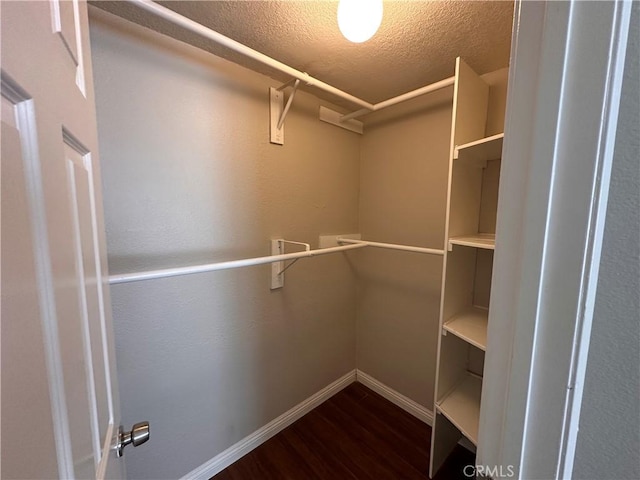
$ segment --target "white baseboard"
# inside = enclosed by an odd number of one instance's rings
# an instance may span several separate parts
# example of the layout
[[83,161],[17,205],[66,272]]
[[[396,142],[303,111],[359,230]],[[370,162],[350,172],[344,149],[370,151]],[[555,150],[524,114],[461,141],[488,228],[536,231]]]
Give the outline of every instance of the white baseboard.
[[356,380],[356,369],[340,378],[261,428],[184,476],[183,479],[208,479],[221,471],[275,435],[341,390]]
[[367,374],[360,370],[356,370],[356,380],[390,401],[407,412],[431,426],[433,425],[433,412],[425,407],[394,390]]

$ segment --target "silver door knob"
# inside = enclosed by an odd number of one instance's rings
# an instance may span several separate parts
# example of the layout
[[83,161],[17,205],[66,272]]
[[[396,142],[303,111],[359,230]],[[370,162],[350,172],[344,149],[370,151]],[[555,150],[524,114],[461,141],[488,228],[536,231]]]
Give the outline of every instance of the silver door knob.
[[120,457],[123,455],[123,448],[130,444],[136,447],[144,443],[149,440],[150,434],[149,422],[141,422],[135,424],[130,432],[124,432],[123,428],[121,425],[118,430],[118,443],[116,447],[117,456]]

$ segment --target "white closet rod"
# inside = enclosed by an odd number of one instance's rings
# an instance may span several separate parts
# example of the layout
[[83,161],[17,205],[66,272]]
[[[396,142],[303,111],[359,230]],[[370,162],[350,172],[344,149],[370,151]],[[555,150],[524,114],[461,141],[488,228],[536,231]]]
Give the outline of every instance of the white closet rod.
[[127,0],[130,2],[168,21],[215,42],[304,82],[309,86],[313,86],[360,106],[362,109],[346,114],[339,118],[341,123],[357,117],[394,105],[448,86],[453,85],[455,77],[451,77],[375,104],[363,100],[289,66],[223,35],[150,0]]
[[226,47],[300,80],[304,82],[308,85],[316,87],[342,98],[352,102],[364,108],[373,110],[375,106],[369,103],[334,87],[313,77],[246,46],[181,15],[150,0],[128,0],[132,3],[140,7],[192,32],[200,35]]
[[397,250],[444,256],[444,250],[421,247],[403,245],[399,244],[394,244],[375,242],[358,240],[343,238],[338,238],[337,243],[346,243],[350,244]]
[[434,83],[392,98],[373,105],[373,109],[365,108],[346,114],[340,117],[340,121],[344,122],[382,109],[426,94],[449,86],[453,85],[455,81],[455,76],[453,76]]
[[349,243],[349,245],[297,252],[288,254],[274,255],[208,264],[195,266],[164,269],[137,273],[113,275],[109,276],[109,285],[134,282],[138,281],[171,277],[229,269],[259,265],[322,255],[366,247],[373,247],[438,255],[445,255],[443,250],[403,245],[338,238],[338,243]]
[[195,266],[164,269],[139,273],[113,275],[109,276],[109,284],[116,284],[163,278],[200,273],[258,265],[302,258],[322,255],[354,249],[366,247],[366,245],[347,245],[343,246],[297,252],[288,254],[274,255],[208,264]]

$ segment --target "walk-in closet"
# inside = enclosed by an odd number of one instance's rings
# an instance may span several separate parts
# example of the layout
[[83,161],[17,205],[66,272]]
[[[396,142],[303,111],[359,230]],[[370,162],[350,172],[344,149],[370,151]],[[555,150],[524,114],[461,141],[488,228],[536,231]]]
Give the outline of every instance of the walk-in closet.
[[[487,319],[508,73],[508,52],[494,71],[476,73],[462,58],[448,57],[449,71],[438,89],[347,122],[360,132],[320,120],[325,110],[343,115],[361,109],[344,99],[275,80],[197,48],[205,38],[186,44],[93,7],[90,18],[110,274],[119,280],[111,286],[124,422],[143,416],[153,425],[154,445],[134,451],[126,466],[133,477],[183,476],[236,447],[250,451],[242,442],[291,410],[329,396],[357,379],[432,427],[432,438],[423,438],[431,446],[432,476],[459,442],[474,452],[476,446]],[[130,274],[353,245],[357,240],[417,249],[413,251],[367,246],[318,256],[242,268],[131,281]],[[270,123],[270,88],[278,92],[284,104],[295,94],[284,119],[283,144],[274,143]],[[170,29],[157,16],[146,14],[141,22]],[[511,11],[502,5],[503,29],[511,31]],[[170,453],[178,443],[183,454],[178,461]],[[284,274],[273,283],[274,269],[285,269]],[[331,53],[317,61],[331,62]]]
[[[445,480],[469,478],[638,478],[640,415],[638,408],[638,199],[638,2],[359,1],[254,1],[0,1],[2,221],[2,478],[185,479]],[[367,5],[353,18],[373,20],[371,30],[353,32],[345,17],[353,4]]]

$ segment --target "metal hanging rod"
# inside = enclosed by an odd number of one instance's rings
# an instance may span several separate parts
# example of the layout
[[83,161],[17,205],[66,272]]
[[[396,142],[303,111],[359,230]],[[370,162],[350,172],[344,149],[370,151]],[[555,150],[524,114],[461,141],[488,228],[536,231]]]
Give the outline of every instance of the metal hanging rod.
[[413,246],[409,246],[405,245],[375,242],[351,239],[343,238],[338,238],[336,242],[342,243],[388,249],[428,254],[444,256],[444,250]]
[[432,92],[449,86],[453,85],[455,80],[455,76],[453,76],[434,83],[378,103],[373,105],[373,109],[365,108],[340,116],[340,121],[344,122],[385,108]]
[[200,273],[266,264],[300,258],[317,256],[365,247],[367,245],[347,245],[343,246],[322,249],[308,250],[288,254],[274,255],[230,261],[194,266],[164,269],[139,273],[112,275],[109,278],[109,284],[119,284],[139,281]]
[[313,86],[363,107],[373,109],[374,105],[358,98],[317,79],[305,73],[291,67],[270,57],[225,36],[177,13],[150,0],[127,0],[130,2],[168,21],[204,37],[286,74],[305,82],[308,86]]
[[[454,76],[375,104],[363,100],[339,89],[257,51],[196,22],[150,0],[128,0],[129,2],[170,22],[213,41],[230,49],[275,69],[303,82],[308,85],[318,88],[362,107],[361,109],[338,117],[340,123],[350,120],[446,87],[454,84]],[[289,85],[291,81],[284,85]],[[280,127],[283,122],[279,122]]]
[[[201,273],[273,263],[340,252],[355,249],[363,248],[368,246],[372,247],[414,252],[426,254],[445,255],[443,250],[412,246],[338,238],[338,243],[345,243],[349,245],[311,250],[307,243],[295,242],[279,239],[280,242],[296,244],[305,246],[305,251],[286,254],[274,255],[222,262],[194,266],[163,269],[138,273],[111,275],[109,279],[109,284],[117,284]],[[283,269],[277,273],[281,274]]]

